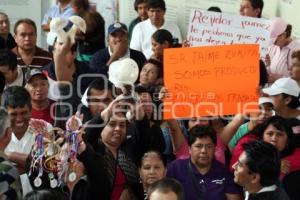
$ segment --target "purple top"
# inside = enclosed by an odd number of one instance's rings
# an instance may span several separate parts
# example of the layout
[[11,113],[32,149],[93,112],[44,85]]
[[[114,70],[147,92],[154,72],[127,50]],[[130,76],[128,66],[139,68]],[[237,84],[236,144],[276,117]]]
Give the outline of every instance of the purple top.
[[[192,169],[194,176],[199,184],[198,191],[201,191],[203,196],[203,200],[225,200],[227,199],[225,194],[241,194],[242,191],[240,187],[235,184],[233,180],[233,175],[227,171],[226,167],[218,161],[214,160],[212,166],[210,170],[207,174],[203,175],[198,172],[195,166],[191,163]],[[188,163],[191,162],[190,159],[176,160],[171,163],[168,167],[167,173],[167,177],[174,178],[178,180],[182,184],[184,191],[185,199],[190,200],[197,200],[197,193],[194,188],[193,182],[191,176],[189,172],[189,168]]]

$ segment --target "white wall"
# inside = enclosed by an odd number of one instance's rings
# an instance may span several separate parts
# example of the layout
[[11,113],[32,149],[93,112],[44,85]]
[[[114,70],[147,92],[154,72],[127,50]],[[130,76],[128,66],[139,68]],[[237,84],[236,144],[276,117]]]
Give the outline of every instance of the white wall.
[[54,5],[56,1],[54,0],[0,0],[0,11],[4,12],[9,16],[11,33],[13,33],[13,29],[15,22],[22,18],[29,18],[34,20],[37,26],[37,32],[38,36],[37,41],[38,46],[46,47],[44,42],[45,40],[45,36],[42,32],[41,27],[41,22],[45,12],[53,5]]
[[[1,11],[6,13],[9,17],[11,25],[11,32],[12,32],[14,25],[19,19],[24,18],[29,18],[35,21],[37,26],[37,32],[39,36],[41,33],[41,14],[42,16],[41,9],[41,1],[33,0],[21,0],[23,1],[17,0],[1,0],[0,3],[0,9]],[[39,37],[37,43],[40,45],[41,41]]]
[[284,19],[289,23],[292,24],[293,28],[292,32],[299,40],[300,38],[300,16],[299,12],[300,6],[300,0],[280,0],[278,7],[278,15],[282,17]]
[[[42,7],[41,9],[42,17],[41,19],[42,21],[45,14],[48,10],[51,7],[56,4],[56,0],[41,0],[42,2]],[[47,33],[42,30],[41,29],[41,34],[42,35],[38,36],[41,40],[41,47],[45,49],[47,48],[46,37],[47,37]]]

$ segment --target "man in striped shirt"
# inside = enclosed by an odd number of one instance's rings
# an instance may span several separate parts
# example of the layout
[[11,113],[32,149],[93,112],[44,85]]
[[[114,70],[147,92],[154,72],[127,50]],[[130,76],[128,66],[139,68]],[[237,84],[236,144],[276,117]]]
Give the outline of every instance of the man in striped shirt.
[[52,54],[36,46],[37,32],[37,30],[35,22],[30,19],[21,19],[16,22],[16,23],[14,27],[14,31],[15,35],[14,37],[17,44],[17,47],[16,47],[12,50],[17,56],[18,61],[18,65],[25,67],[35,67],[39,68],[45,65],[46,65],[52,61]]

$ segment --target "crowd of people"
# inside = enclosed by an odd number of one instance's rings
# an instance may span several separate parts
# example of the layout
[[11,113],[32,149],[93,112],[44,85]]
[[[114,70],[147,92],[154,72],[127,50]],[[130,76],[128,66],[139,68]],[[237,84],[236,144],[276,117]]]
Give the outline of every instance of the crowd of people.
[[[269,51],[265,58],[259,61],[260,79],[257,92],[259,97],[258,110],[247,113],[238,113],[232,117],[210,116],[163,120],[163,99],[168,96],[168,88],[164,88],[164,48],[189,48],[189,42],[182,37],[178,25],[165,19],[167,9],[165,0],[135,0],[134,7],[138,15],[130,24],[129,29],[124,23],[117,21],[111,24],[106,24],[105,18],[91,7],[89,0],[58,0],[58,4],[51,8],[46,14],[42,23],[42,29],[49,33],[49,49],[45,50],[37,46],[37,25],[32,19],[21,19],[16,22],[13,29],[14,33],[10,33],[9,15],[0,11],[0,199],[60,199],[151,200],[165,199],[170,200],[261,200],[300,200],[300,193],[297,185],[300,181],[300,44],[292,35],[292,26],[279,17],[271,18]],[[78,16],[85,21],[86,29],[76,29],[75,43],[69,38],[60,42],[51,29],[51,21],[58,17],[66,21],[64,31],[70,30],[73,23],[68,20],[72,16]],[[262,18],[264,4],[263,0],[241,0],[239,15],[244,16]],[[212,12],[223,12],[213,4],[208,10]]]

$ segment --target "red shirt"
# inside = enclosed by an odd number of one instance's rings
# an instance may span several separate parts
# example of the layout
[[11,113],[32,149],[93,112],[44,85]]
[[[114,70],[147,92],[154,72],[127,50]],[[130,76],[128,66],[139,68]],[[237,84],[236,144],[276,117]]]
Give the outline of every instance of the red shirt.
[[124,188],[126,181],[124,173],[117,165],[117,168],[115,180],[113,189],[112,196],[111,200],[119,200]]
[[53,125],[54,121],[54,118],[51,117],[51,106],[54,102],[53,101],[49,101],[49,106],[42,110],[37,110],[32,107],[32,112],[31,110],[32,118],[38,119],[41,119]]

